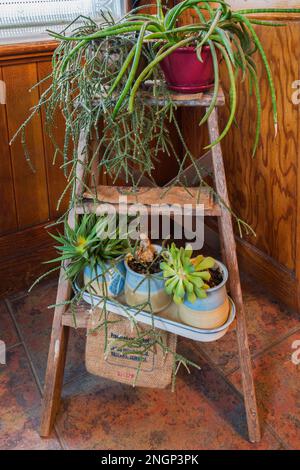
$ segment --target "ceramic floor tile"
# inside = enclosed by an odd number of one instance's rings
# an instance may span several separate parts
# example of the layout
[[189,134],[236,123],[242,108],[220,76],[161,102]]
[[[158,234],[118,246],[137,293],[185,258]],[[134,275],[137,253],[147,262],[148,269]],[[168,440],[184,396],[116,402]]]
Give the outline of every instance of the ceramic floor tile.
[[[254,375],[260,409],[264,420],[269,423],[281,440],[287,444],[290,449],[295,449],[300,450],[300,332],[289,337],[266,352],[254,360]],[[228,378],[239,388],[241,388],[240,373],[241,372],[237,371]],[[293,353],[297,364],[292,362],[292,357]]]
[[8,348],[20,342],[17,332],[5,303],[2,301],[0,301],[0,340],[4,341],[6,346],[6,348]]
[[[184,450],[199,449],[280,449],[281,445],[266,428],[262,441],[258,446],[248,443],[244,407],[239,396],[209,365],[202,361],[202,371],[193,370],[190,376],[183,370],[179,373],[175,394],[168,390],[136,389],[86,374],[78,381],[74,381],[65,387],[62,405],[57,420],[58,432],[65,446],[71,449],[104,449],[108,450],[143,449],[180,449]],[[188,344],[181,345],[180,349],[187,357],[194,358]]]
[[[255,286],[254,283],[248,279],[243,282],[243,288],[244,300],[247,322],[249,343],[251,354],[254,355],[262,351],[274,342],[299,328],[300,332],[300,318],[298,312],[292,312],[285,308],[281,307],[278,303],[267,296],[265,292]],[[227,374],[239,367],[237,343],[235,329],[233,328],[222,338],[216,342],[199,344],[199,349],[206,353],[216,365],[220,366],[223,371]]]
[[[136,389],[90,375],[85,372],[84,357],[85,330],[72,330],[65,377],[67,382],[64,388],[62,404],[57,420],[59,437],[65,446],[71,449],[264,449],[281,449],[283,440],[292,448],[296,448],[300,427],[298,409],[300,401],[292,371],[298,370],[296,366],[288,364],[287,370],[275,365],[277,360],[289,361],[292,352],[290,347],[276,353],[278,347],[270,349],[275,356],[270,356],[265,365],[259,366],[259,358],[254,362],[262,413],[269,425],[263,427],[263,439],[259,445],[250,444],[247,439],[247,431],[244,406],[240,396],[206,360],[203,351],[228,373],[238,366],[235,336],[234,330],[212,345],[201,345],[202,351],[192,342],[181,340],[178,345],[181,352],[202,365],[202,371],[191,370],[191,376],[182,369],[179,374],[176,391],[173,395],[170,390]],[[9,352],[10,369],[1,369],[0,384],[0,409],[2,414],[0,428],[0,448],[55,448],[60,446],[54,435],[50,440],[41,440],[38,435],[38,426],[40,415],[40,398],[21,346],[17,346]],[[55,302],[56,283],[52,281],[38,285],[30,295],[15,296],[10,302],[10,307],[39,379],[43,383],[53,314],[46,306]],[[300,318],[286,311],[248,284],[245,291],[245,299],[249,328],[249,336],[252,353],[260,352],[281,338],[299,327],[300,340]],[[230,376],[234,383],[238,383],[238,373]],[[268,357],[266,351],[261,358]],[[288,390],[285,398],[285,385]]]
[[[56,282],[51,281],[40,283],[31,293],[20,298],[12,299],[10,303],[13,314],[20,331],[20,333],[28,349],[29,354],[40,382],[43,385],[48,353],[54,310],[47,307],[55,303],[57,286]],[[85,371],[84,358],[85,336],[86,332],[83,330],[77,330],[71,329],[65,374],[65,382],[69,380]]]
[[46,440],[40,438],[38,432],[41,407],[40,408],[41,399],[33,377],[30,368],[23,346],[19,345],[7,352],[7,364],[4,366],[0,364],[0,449],[12,450],[23,449],[60,449],[61,447],[58,440],[54,434]]

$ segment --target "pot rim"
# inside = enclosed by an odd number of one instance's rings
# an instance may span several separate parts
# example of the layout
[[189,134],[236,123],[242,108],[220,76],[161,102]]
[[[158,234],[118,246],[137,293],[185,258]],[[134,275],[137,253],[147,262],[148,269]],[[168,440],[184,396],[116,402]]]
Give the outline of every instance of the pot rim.
[[[144,278],[147,276],[144,274],[139,273],[130,268],[128,264],[126,257],[124,260],[125,267],[126,269],[127,270],[135,275],[139,277]],[[161,246],[156,244],[152,244],[156,249],[159,254],[162,250],[162,248]],[[163,272],[161,271],[157,273],[153,273],[153,276],[157,276],[162,274]]]
[[[216,291],[224,286],[228,280],[228,272],[227,268],[221,261],[217,260],[215,260],[215,264],[220,268],[223,274],[223,279],[221,283],[214,287],[208,289],[205,291],[211,293]],[[126,270],[127,270],[132,273],[141,278],[145,278],[147,276],[144,274],[138,273],[130,268],[128,264],[126,259],[125,258],[124,262]],[[162,251],[162,247],[159,245],[153,244],[153,245],[157,250],[159,254]],[[153,274],[153,276],[162,274],[163,273],[161,270],[160,272]]]
[[[187,46],[183,47],[180,47],[174,50],[173,53],[178,51],[179,52],[186,53],[195,52],[196,48],[195,46]],[[210,50],[210,46],[208,45],[203,45],[202,48],[202,50]]]
[[220,268],[223,274],[223,279],[221,283],[214,287],[207,289],[206,292],[210,293],[214,292],[219,289],[223,287],[226,283],[228,279],[228,272],[227,268],[221,261],[217,260],[215,260],[215,264]]

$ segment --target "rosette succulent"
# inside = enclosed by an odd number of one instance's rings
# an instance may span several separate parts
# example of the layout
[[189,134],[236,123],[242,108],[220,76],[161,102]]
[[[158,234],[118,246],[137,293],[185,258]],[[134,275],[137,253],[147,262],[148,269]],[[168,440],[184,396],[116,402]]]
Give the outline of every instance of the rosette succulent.
[[190,247],[178,249],[174,243],[162,253],[164,260],[160,265],[165,279],[165,289],[168,294],[172,296],[175,304],[182,304],[186,297],[188,301],[193,303],[198,299],[207,298],[206,290],[210,287],[206,282],[210,280],[211,276],[209,269],[213,268],[215,264],[215,260],[211,257],[205,257],[201,255],[195,258],[192,258],[193,251]]

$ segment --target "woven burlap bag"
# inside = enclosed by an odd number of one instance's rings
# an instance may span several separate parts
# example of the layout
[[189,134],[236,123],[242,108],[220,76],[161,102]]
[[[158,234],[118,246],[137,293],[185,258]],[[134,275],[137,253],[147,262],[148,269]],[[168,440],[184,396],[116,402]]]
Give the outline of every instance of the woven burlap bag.
[[[135,354],[125,354],[119,339],[135,337],[136,331],[131,323],[128,319],[112,313],[107,314],[108,325],[106,332],[104,327],[99,328],[99,324],[103,323],[103,318],[99,309],[93,309],[88,324],[86,347],[86,369],[92,374],[106,378],[126,384],[143,387],[160,388],[165,388],[171,383],[174,358],[172,353],[165,354],[163,350],[159,345],[155,347],[156,351],[148,351],[148,353],[142,356]],[[161,330],[158,330],[162,341],[172,352],[176,352],[177,336]],[[139,330],[144,331],[149,330],[149,326],[139,324]],[[108,344],[108,346],[105,353],[105,344]],[[147,341],[146,335],[143,341]]]

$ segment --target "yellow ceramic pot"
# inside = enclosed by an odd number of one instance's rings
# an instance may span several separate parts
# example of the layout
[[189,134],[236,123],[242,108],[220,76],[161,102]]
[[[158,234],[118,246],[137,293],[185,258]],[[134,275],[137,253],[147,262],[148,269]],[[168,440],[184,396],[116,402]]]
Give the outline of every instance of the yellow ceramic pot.
[[206,299],[197,299],[193,304],[186,299],[179,307],[178,313],[181,320],[184,323],[191,326],[202,329],[215,329],[225,324],[228,318],[230,310],[230,305],[226,289],[226,282],[228,278],[228,272],[225,266],[220,262],[216,262],[223,275],[223,281],[217,286],[206,291],[207,295]]

